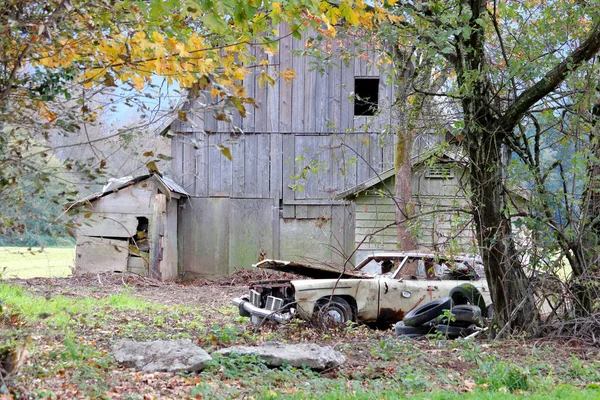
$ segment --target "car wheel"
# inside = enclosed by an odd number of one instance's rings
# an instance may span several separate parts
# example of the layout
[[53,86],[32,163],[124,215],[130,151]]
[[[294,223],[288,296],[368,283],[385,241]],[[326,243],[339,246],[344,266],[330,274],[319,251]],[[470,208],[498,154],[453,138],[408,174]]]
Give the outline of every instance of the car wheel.
[[349,303],[344,299],[338,296],[334,296],[330,298],[324,298],[320,300],[316,307],[317,316],[319,323],[326,326],[335,325],[341,325],[353,320],[353,315],[352,309]]
[[449,294],[453,301],[457,305],[464,305],[468,304],[477,306],[480,308],[483,317],[487,317],[485,300],[477,288],[470,284],[462,284],[452,289]]
[[415,308],[405,315],[403,319],[404,325],[415,327],[423,325],[423,324],[436,318],[442,314],[444,310],[451,310],[453,303],[451,297],[443,297],[429,302]]
[[424,325],[413,327],[415,326],[406,326],[402,320],[396,323],[394,328],[396,336],[405,335],[424,335],[429,333],[435,329],[435,327]]

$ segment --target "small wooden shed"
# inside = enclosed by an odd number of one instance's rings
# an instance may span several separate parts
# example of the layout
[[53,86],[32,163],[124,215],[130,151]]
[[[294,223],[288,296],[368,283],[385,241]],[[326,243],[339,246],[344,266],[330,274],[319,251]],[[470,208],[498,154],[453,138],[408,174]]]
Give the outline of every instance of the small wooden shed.
[[75,203],[78,211],[77,219],[78,225],[77,233],[75,274],[128,271],[156,279],[169,280],[178,279],[178,217],[179,203],[189,196],[186,191],[170,179],[157,173],[147,175],[113,179],[99,192],[82,199]]
[[[415,156],[412,160],[412,200],[416,219],[413,223],[418,249],[425,250],[443,250],[453,246],[457,246],[465,253],[475,244],[475,234],[472,223],[464,188],[467,187],[468,173],[460,157],[455,154],[448,152],[439,157]],[[351,188],[336,195],[337,199],[351,200],[355,202],[355,234],[356,258],[358,262],[374,252],[398,250],[396,228],[392,225],[395,220],[395,204],[392,198],[395,188],[395,173],[393,167]],[[373,235],[371,234],[387,226],[391,226]]]

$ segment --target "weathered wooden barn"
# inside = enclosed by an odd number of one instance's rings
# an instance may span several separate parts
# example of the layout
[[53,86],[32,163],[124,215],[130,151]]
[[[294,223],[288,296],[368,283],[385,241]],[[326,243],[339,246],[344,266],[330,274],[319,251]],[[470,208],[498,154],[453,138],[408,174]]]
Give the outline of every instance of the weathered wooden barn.
[[[257,109],[250,110],[246,119],[234,114],[232,122],[217,121],[200,101],[187,103],[184,110],[185,117],[172,123],[169,129],[172,136],[172,178],[190,194],[180,213],[180,269],[186,277],[226,274],[255,263],[261,254],[268,258],[340,263],[346,254],[351,254],[356,242],[355,219],[356,206],[353,200],[336,196],[393,167],[395,133],[391,109],[395,94],[394,86],[387,82],[385,71],[378,66],[377,54],[369,50],[348,64],[336,59],[321,71],[311,67],[314,60],[296,55],[305,47],[305,41],[292,38],[287,27],[280,26],[279,52],[275,55],[257,53],[258,60],[267,60],[265,69],[270,73],[293,69],[297,77],[289,82],[279,78],[273,86],[259,84],[260,67],[243,82],[247,95],[256,99]],[[223,147],[230,150],[231,160],[222,155]]]
[[178,278],[178,213],[181,200],[189,196],[186,191],[170,179],[157,174],[111,180],[100,192],[89,196],[70,206],[78,211],[77,221],[79,226],[77,232],[75,274],[130,271],[157,279],[173,280]]

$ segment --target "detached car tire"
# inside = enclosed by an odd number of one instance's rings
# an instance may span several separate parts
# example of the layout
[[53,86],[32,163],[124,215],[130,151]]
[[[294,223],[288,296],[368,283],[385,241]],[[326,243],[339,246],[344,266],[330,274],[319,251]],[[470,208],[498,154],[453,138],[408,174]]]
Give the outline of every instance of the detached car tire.
[[448,325],[440,324],[442,325],[438,325],[437,330],[448,338],[452,338],[465,337],[475,332],[476,330],[476,325],[472,324],[465,327],[460,326]]
[[478,306],[480,309],[483,317],[487,317],[487,312],[485,300],[479,291],[476,287],[470,284],[466,283],[458,286],[452,289],[449,294],[453,301],[457,305],[469,305],[467,304]]
[[403,340],[410,339],[412,340],[421,338],[427,336],[424,334],[401,334],[397,336],[397,339]]
[[396,336],[398,337],[402,335],[416,335],[420,336],[425,335],[435,330],[436,327],[427,325],[415,326],[417,327],[410,326],[406,326],[402,320],[396,323],[394,328]]
[[341,325],[353,320],[353,310],[349,303],[344,299],[334,295],[331,299],[329,297],[321,299],[316,306],[317,319],[319,323],[326,326],[331,325]]
[[440,316],[444,310],[450,310],[453,305],[452,297],[443,297],[429,302],[415,308],[405,315],[403,321],[406,326],[417,327]]

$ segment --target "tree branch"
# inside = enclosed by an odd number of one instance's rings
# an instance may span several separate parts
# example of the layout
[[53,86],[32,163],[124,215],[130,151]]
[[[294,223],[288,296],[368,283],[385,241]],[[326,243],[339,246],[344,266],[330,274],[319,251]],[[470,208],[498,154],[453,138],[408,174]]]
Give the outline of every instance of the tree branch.
[[600,21],[595,24],[591,33],[582,45],[575,50],[567,57],[563,61],[557,65],[535,84],[526,90],[512,103],[504,114],[500,119],[498,125],[510,130],[518,123],[529,109],[538,101],[552,91],[562,83],[570,72],[578,68],[580,65],[589,60],[600,50]]

